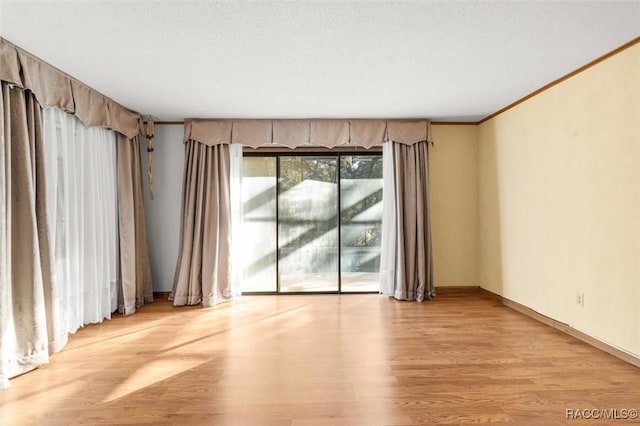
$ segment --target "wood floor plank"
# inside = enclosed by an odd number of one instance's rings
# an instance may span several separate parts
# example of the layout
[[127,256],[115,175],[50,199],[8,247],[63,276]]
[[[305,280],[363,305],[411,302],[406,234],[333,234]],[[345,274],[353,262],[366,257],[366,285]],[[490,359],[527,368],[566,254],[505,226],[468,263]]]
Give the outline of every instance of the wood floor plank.
[[166,300],[149,304],[130,317],[114,316],[113,320],[81,329],[49,364],[10,381],[13,387],[0,393],[0,423],[10,425],[99,425],[104,424],[271,425],[278,426],[463,424],[481,422],[511,422],[517,424],[555,424],[576,423],[566,418],[565,409],[640,408],[640,369],[479,294],[450,293],[421,304],[402,302],[376,295],[246,296],[235,302],[211,308],[174,308]]

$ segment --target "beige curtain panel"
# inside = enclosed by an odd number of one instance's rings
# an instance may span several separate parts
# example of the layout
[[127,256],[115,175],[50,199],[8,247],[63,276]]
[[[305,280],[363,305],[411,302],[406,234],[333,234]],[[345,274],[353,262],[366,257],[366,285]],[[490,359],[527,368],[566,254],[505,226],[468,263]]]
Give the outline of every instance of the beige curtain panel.
[[139,114],[122,106],[36,57],[12,44],[0,37],[0,80],[22,88],[32,90],[42,107],[57,107],[74,114],[85,124],[89,126],[97,126],[112,129],[130,138],[137,136],[141,131],[142,120]]
[[186,143],[183,191],[181,234],[178,258],[172,292],[170,298],[176,306],[201,304],[206,307],[232,297],[231,282],[231,208],[230,185],[230,156],[228,143],[210,146],[191,140]]
[[428,143],[422,142],[412,145],[392,143],[396,212],[395,217],[396,239],[395,272],[395,282],[394,297],[401,300],[412,300],[421,301],[432,298],[435,294],[435,290],[433,278],[433,258],[431,240],[428,185]]
[[429,120],[261,120],[237,120],[191,119],[184,122],[184,141],[193,140],[209,146],[233,143],[255,148],[267,146],[282,146],[292,148],[304,146],[320,146],[329,148],[351,146],[367,148],[378,146],[387,141],[410,145],[425,141],[431,141],[431,126]]
[[131,139],[119,134],[117,149],[118,192],[118,206],[120,257],[122,292],[119,302],[119,311],[125,315],[133,314],[135,310],[145,304],[153,301],[153,290],[148,251],[144,211],[141,172],[140,146],[138,137]]
[[33,93],[15,88],[5,82],[1,82],[0,107],[0,162],[1,166],[0,204],[0,388],[7,387],[9,378],[33,369],[48,362],[48,340],[47,301],[51,294],[51,264],[46,219],[43,173],[44,160],[42,122],[42,110]]

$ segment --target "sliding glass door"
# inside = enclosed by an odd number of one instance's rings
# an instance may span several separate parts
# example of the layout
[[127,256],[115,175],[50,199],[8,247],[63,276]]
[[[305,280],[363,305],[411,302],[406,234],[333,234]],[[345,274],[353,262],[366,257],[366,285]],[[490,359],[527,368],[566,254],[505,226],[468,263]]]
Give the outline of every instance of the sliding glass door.
[[378,291],[378,282],[382,201],[382,158],[378,153],[353,155],[332,153],[319,155],[297,154],[245,155],[243,162],[243,292],[297,293],[304,292],[334,293]]

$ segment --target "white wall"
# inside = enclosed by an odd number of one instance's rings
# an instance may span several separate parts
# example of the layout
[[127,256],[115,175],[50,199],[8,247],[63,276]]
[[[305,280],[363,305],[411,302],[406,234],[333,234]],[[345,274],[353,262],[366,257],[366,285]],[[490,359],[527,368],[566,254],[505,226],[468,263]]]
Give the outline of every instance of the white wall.
[[[640,355],[640,130],[640,45],[636,45],[545,91],[480,125],[479,134],[480,248],[480,282],[481,286],[628,352]],[[584,308],[576,305],[576,293],[584,293]]]
[[180,230],[183,166],[184,159],[183,130],[183,125],[157,125],[155,129],[154,150],[153,156],[154,164],[154,200],[150,199],[148,190],[146,141],[141,141],[141,149],[145,198],[145,211],[151,268],[153,279],[153,287],[155,292],[166,292],[171,291],[177,258]]

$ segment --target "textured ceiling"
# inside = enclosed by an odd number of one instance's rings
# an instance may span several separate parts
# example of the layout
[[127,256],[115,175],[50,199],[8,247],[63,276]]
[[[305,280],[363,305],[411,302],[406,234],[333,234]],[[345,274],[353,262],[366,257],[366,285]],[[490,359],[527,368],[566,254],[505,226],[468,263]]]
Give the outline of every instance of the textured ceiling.
[[640,1],[433,1],[411,2],[374,1],[364,2],[332,1],[155,1],[151,0],[101,1],[96,0],[16,1],[0,0],[0,35],[128,107],[161,120],[177,120],[187,117],[255,118],[405,118],[424,117],[437,120],[476,121],[640,35]]

